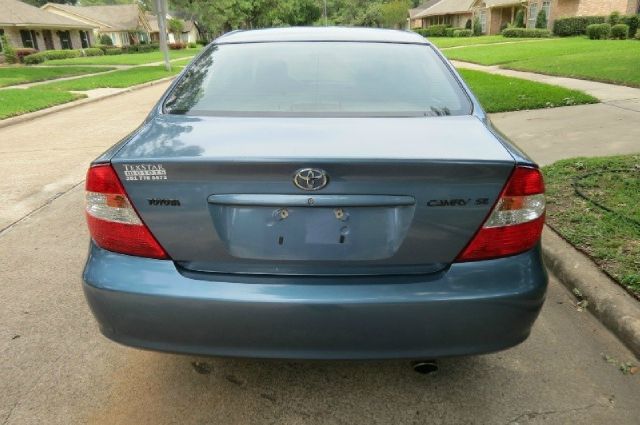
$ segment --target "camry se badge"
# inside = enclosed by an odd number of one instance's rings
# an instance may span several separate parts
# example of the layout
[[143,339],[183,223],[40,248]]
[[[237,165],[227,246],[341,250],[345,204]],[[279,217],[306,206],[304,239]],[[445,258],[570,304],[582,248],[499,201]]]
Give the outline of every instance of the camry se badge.
[[315,191],[324,188],[328,183],[328,176],[324,170],[313,168],[304,168],[299,170],[294,174],[293,181],[296,187],[308,191]]

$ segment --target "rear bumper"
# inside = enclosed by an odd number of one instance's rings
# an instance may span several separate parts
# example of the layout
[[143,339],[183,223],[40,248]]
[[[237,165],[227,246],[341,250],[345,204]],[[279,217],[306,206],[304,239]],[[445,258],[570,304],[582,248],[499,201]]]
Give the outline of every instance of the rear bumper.
[[113,340],[131,346],[163,351],[222,356],[312,359],[364,359],[403,358],[418,359],[491,352],[511,347],[526,339],[543,303],[547,284],[547,275],[541,260],[539,247],[515,257],[474,263],[453,264],[446,272],[426,276],[364,277],[355,278],[247,277],[208,274],[204,275],[187,274],[178,270],[173,262],[121,255],[100,249],[92,243],[83,276],[85,295],[104,335]]

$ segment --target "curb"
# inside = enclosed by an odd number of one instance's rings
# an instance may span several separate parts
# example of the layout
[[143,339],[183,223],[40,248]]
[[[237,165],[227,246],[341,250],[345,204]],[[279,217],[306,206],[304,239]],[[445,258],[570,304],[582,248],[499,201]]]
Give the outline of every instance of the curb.
[[149,87],[169,81],[175,78],[175,76],[171,76],[133,86],[126,88],[121,91],[94,98],[86,98],[74,101],[29,113],[22,114],[18,116],[1,120],[0,121],[0,128],[2,128],[18,124],[55,113],[103,100],[123,94]]
[[640,304],[621,287],[598,268],[588,257],[577,250],[549,227],[545,226],[543,233],[542,253],[546,266],[558,279],[565,286],[571,291],[575,289],[579,290],[583,299],[588,301],[588,309],[640,359]]

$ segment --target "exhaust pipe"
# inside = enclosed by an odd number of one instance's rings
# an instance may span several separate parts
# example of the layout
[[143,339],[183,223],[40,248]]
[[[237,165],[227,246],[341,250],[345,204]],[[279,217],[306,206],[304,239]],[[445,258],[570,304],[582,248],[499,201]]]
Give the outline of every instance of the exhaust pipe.
[[412,363],[413,370],[418,373],[426,375],[429,374],[434,373],[438,371],[438,367],[437,360],[419,360],[421,361],[416,361]]

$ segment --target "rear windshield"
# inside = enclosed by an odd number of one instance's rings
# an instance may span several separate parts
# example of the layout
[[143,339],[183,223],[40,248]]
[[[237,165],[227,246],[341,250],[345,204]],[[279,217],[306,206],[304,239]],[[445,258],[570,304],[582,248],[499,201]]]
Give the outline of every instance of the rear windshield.
[[471,113],[471,103],[449,70],[429,45],[351,42],[270,42],[266,43],[225,44],[210,46],[190,67],[169,95],[164,105],[165,112],[174,114],[228,116],[416,116],[465,115]]

